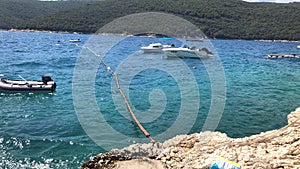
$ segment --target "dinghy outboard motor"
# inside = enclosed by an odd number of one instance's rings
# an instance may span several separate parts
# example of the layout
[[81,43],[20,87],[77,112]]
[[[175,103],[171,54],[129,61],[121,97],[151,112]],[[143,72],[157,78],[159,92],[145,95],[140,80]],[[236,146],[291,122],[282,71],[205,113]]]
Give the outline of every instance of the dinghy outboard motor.
[[56,83],[52,80],[50,76],[42,76],[42,81],[45,85],[49,86],[50,84],[51,88],[51,92],[55,92],[54,91],[56,88]]
[[49,76],[42,76],[42,82],[45,84],[47,84],[47,82],[52,81],[51,77]]

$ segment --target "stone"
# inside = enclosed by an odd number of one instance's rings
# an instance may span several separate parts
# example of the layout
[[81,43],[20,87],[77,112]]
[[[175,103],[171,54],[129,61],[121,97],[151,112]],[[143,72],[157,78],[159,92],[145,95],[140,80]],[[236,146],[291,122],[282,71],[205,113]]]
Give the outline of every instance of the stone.
[[116,163],[116,169],[139,169],[143,168],[152,169],[164,169],[166,168],[162,162],[157,160],[152,160],[146,159],[140,160],[142,159],[134,159],[136,160],[124,161],[120,161]]
[[115,149],[107,153],[101,154],[98,155],[82,165],[82,169],[102,168],[107,169],[116,168],[120,169],[131,168],[171,168],[169,169],[184,168],[188,169],[191,168],[209,168],[219,157],[223,157],[234,162],[237,162],[241,164],[243,169],[259,169],[282,168],[287,169],[300,168],[300,108],[288,115],[288,125],[280,129],[261,133],[250,137],[231,139],[225,134],[218,132],[209,132],[197,133],[189,135],[182,135],[166,141],[162,143],[135,144],[120,150]]

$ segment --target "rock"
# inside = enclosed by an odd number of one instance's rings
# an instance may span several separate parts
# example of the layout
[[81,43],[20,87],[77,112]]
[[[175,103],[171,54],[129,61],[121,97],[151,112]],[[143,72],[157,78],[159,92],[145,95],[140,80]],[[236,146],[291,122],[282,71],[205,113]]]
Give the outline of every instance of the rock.
[[243,169],[263,169],[282,168],[286,169],[293,168],[300,168],[300,107],[295,111],[288,115],[288,125],[280,129],[261,133],[249,137],[233,139],[226,136],[228,135],[218,132],[206,132],[187,135],[176,136],[175,138],[168,140],[163,143],[135,144],[120,150],[113,150],[107,153],[97,155],[97,156],[82,165],[82,169],[103,168],[116,168],[120,169],[129,168],[191,168],[208,169],[220,156],[241,164]]
[[135,160],[125,161],[120,161],[116,162],[116,164],[115,168],[118,169],[140,169],[144,168],[151,169],[164,169],[166,168],[162,162],[157,160],[145,159],[133,159]]

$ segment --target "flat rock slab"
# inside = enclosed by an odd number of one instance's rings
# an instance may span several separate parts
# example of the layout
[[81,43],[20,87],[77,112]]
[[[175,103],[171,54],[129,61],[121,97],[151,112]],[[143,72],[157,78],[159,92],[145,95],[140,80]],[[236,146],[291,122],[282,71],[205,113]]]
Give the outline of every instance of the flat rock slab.
[[124,161],[120,161],[116,162],[116,169],[166,169],[161,161],[157,160],[147,159],[133,159],[135,160]]

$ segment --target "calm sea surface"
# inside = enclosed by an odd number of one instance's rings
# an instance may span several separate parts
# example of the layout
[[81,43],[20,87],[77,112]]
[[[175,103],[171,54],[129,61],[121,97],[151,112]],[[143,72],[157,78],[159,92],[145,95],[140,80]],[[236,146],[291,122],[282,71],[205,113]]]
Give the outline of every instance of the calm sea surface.
[[[80,98],[94,98],[106,122],[113,130],[123,134],[130,138],[125,144],[131,144],[142,138],[142,134],[131,120],[122,102],[117,100],[118,94],[114,86],[113,77],[102,65],[98,65],[94,75],[93,94],[86,96],[89,91],[80,93],[71,89],[74,84],[79,82],[73,79],[76,66],[79,62],[78,58],[86,54],[96,60],[100,61],[89,52],[68,41],[72,39],[82,39],[78,46],[83,46],[88,43],[91,35],[64,34],[50,33],[33,33],[0,31],[0,72],[5,78],[19,79],[18,75],[29,80],[40,80],[42,75],[49,75],[57,82],[57,90],[52,94],[0,94],[0,168],[77,168],[91,157],[112,147],[118,148],[125,143],[119,143],[114,133],[109,134],[105,129],[95,126],[94,129],[99,141],[104,140],[112,145],[100,147],[86,132],[86,126],[81,125],[75,110],[76,106],[83,107],[88,111],[95,111],[91,104],[74,101],[76,94]],[[300,59],[267,59],[265,54],[274,53],[295,53],[300,55],[300,50],[295,47],[300,43],[261,42],[237,40],[211,40],[212,44],[217,50],[224,69],[226,83],[226,103],[222,117],[216,130],[227,133],[231,137],[243,137],[274,129],[277,129],[287,124],[286,116],[296,108],[300,106]],[[171,60],[165,59],[162,54],[144,54],[138,49],[143,45],[158,41],[160,39],[136,37],[97,36],[103,44],[93,44],[96,53],[107,52],[104,60],[113,70],[120,69],[126,70],[118,72],[120,77],[131,76],[128,89],[128,97],[136,112],[144,112],[150,109],[155,105],[152,112],[162,112],[158,114],[144,114],[139,117],[144,125],[154,137],[168,130],[177,118],[183,95],[189,95],[189,91],[181,91],[180,83],[188,76],[175,64],[179,59]],[[195,117],[191,120],[192,124],[190,133],[201,131],[211,104],[211,85],[210,78],[205,68],[205,62],[193,59],[182,59],[189,70],[190,75],[195,79],[200,97]],[[170,69],[155,68],[158,63]],[[178,77],[170,74],[171,69],[177,71]],[[135,59],[131,62],[125,62],[129,56]],[[176,45],[180,45],[180,41],[172,40]],[[193,105],[189,105],[187,110],[193,110]],[[169,133],[171,137],[179,133]],[[95,63],[92,59],[88,64]],[[139,68],[137,73],[133,68]],[[134,77],[129,74],[135,72]],[[115,41],[121,41],[115,45]]]

